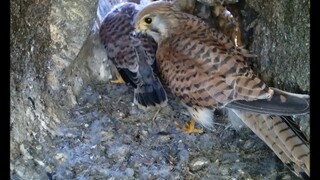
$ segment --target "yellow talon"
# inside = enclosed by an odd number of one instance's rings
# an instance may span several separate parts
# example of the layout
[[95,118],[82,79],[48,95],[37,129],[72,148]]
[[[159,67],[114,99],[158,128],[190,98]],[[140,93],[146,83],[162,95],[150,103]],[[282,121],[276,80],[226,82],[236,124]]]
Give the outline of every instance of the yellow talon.
[[189,134],[194,133],[203,133],[204,131],[200,129],[195,128],[195,122],[196,122],[193,118],[190,122],[186,122],[184,127],[181,127],[176,121],[174,122],[177,129]]
[[125,84],[125,82],[120,75],[120,74],[117,73],[116,76],[116,80],[112,80],[109,82],[116,84]]

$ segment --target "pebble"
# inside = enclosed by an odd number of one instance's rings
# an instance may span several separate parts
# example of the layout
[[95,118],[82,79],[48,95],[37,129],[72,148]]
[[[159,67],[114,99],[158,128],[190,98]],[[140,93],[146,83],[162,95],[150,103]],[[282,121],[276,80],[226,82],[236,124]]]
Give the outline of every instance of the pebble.
[[196,158],[191,161],[189,166],[191,171],[195,172],[200,170],[206,167],[207,167],[210,162],[207,158],[203,157],[198,157],[200,158]]

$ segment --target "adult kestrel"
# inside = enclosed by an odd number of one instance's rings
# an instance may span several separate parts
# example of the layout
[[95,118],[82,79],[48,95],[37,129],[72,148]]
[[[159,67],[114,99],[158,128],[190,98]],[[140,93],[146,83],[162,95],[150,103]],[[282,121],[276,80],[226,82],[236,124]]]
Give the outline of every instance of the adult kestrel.
[[[130,33],[134,30],[133,23],[133,19],[140,7],[138,4],[127,2],[121,3],[113,8],[106,16],[103,21],[100,28],[100,38],[107,52],[108,59],[115,65],[122,78],[126,83],[130,83],[134,88],[134,101],[138,106],[140,108],[144,109],[150,107],[161,107],[166,105],[167,99],[166,93],[156,75],[155,56],[157,45],[155,41],[150,36],[145,36],[137,38],[130,36]],[[120,77],[117,77],[119,81],[112,81],[116,83],[119,82]]]
[[228,37],[212,28],[198,17],[182,12],[171,3],[167,2],[155,2],[143,8],[135,17],[135,32],[139,37],[139,34],[147,34],[153,37],[158,44],[156,56],[157,65],[163,81],[187,109],[192,117],[192,122],[190,126],[191,132],[195,121],[201,123],[204,127],[209,127],[213,125],[213,111],[217,108],[227,108],[237,114],[247,126],[261,138],[275,153],[285,164],[291,164],[295,171],[299,173],[304,172],[309,175],[310,169],[309,165],[310,155],[309,144],[303,136],[301,136],[293,121],[286,116],[305,114],[309,112],[308,95],[295,94],[268,87],[262,80],[257,77],[246,62],[245,58],[251,56],[247,50],[235,46]]

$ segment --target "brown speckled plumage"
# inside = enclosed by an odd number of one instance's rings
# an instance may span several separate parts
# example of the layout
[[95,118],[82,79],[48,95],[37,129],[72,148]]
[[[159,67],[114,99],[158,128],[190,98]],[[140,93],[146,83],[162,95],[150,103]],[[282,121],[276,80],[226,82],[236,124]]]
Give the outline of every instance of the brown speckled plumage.
[[117,68],[124,81],[131,84],[135,89],[134,97],[136,102],[140,108],[147,108],[153,106],[164,106],[167,100],[165,92],[158,78],[155,73],[156,69],[155,60],[155,56],[157,45],[151,37],[145,36],[137,38],[132,37],[130,33],[134,30],[133,26],[133,22],[134,15],[138,12],[139,6],[138,4],[126,2],[127,3],[122,3],[113,8],[106,16],[103,21],[100,28],[100,38],[107,52],[108,58]]
[[[242,48],[236,47],[228,37],[212,28],[200,19],[192,15],[181,12],[170,3],[161,2],[151,4],[147,6],[136,15],[135,22],[136,32],[148,34],[154,38],[158,44],[157,57],[157,63],[163,82],[167,84],[174,95],[178,97],[182,103],[186,106],[193,119],[207,127],[213,126],[212,112],[214,109],[226,107],[237,114],[247,126],[255,132],[277,155],[285,164],[292,164],[296,172],[304,172],[309,175],[310,171],[309,166],[310,153],[308,143],[295,127],[294,122],[289,120],[284,116],[304,114],[309,112],[308,95],[293,94],[269,87],[260,79],[255,75],[246,62],[246,57],[252,56],[248,51]],[[152,19],[152,23],[145,23],[146,18]]]

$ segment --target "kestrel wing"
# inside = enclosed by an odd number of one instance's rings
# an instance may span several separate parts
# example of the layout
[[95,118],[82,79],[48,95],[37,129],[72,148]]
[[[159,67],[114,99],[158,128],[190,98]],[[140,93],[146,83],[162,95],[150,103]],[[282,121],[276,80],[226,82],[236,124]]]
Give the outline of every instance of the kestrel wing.
[[216,42],[208,40],[205,34],[199,34],[189,33],[185,36],[179,36],[171,38],[168,42],[162,44],[158,51],[159,64],[165,80],[170,84],[171,90],[188,104],[211,108],[219,107],[223,106],[232,101],[237,100],[249,100],[264,99],[270,97],[270,95],[267,87],[261,80],[254,76],[249,68],[243,59],[244,57],[239,53],[236,55],[229,54],[227,49]]
[[148,36],[140,36],[139,39],[141,44],[140,45],[148,58],[146,60],[148,64],[152,66],[153,69],[156,74],[158,73],[155,58],[156,60],[156,56],[157,44],[152,37]]
[[[253,112],[260,113],[280,115],[295,115],[304,114],[309,112],[309,103],[304,95],[294,94],[279,90],[280,89],[271,88],[274,92],[272,98],[268,99],[248,100],[247,96],[252,93],[254,88],[250,90],[250,86],[253,87],[267,87],[264,83],[254,76],[253,72],[249,68],[245,61],[244,57],[249,57],[251,56],[247,50],[234,46],[227,36],[211,28],[207,27],[209,25],[203,24],[199,24],[201,28],[205,28],[200,34],[198,33],[194,39],[199,43],[204,43],[208,46],[216,47],[223,52],[231,55],[235,58],[237,65],[231,66],[225,69],[231,70],[237,66],[235,76],[243,75],[238,77],[238,81],[237,86],[235,86],[237,94],[245,97],[244,100],[236,100],[231,102],[227,104],[227,107],[235,108],[241,110],[245,110]],[[205,40],[204,37],[211,37],[211,41]],[[233,61],[230,58],[229,62]],[[250,80],[255,79],[255,82]],[[237,97],[234,99],[238,99]]]
[[107,52],[108,58],[115,65],[124,81],[131,84],[134,88],[134,102],[138,104],[139,107],[143,109],[152,106],[164,106],[167,101],[166,94],[159,80],[154,73],[156,44],[151,37],[147,37],[135,38],[130,36],[133,29],[132,22],[134,16],[138,10],[138,5],[133,3],[123,3],[107,14],[100,28],[100,37]]
[[[183,33],[177,36],[181,35],[189,38],[196,42],[203,43],[208,46],[218,47],[220,51],[225,52],[236,55],[240,54],[241,56],[248,57],[255,57],[255,55],[249,54],[251,53],[247,50],[241,47],[236,47],[232,40],[226,35],[213,28],[207,23],[196,17],[189,14],[183,13],[181,13],[180,16],[179,21],[183,21],[184,29]],[[240,58],[242,61],[243,59]]]
[[267,114],[280,115],[297,115],[309,113],[310,109],[309,104],[309,100],[308,102],[309,97],[305,95],[295,94],[282,91],[275,88],[270,88],[275,91],[274,92],[273,96],[269,99],[264,99],[251,101],[239,100],[234,101],[227,104],[226,107],[241,110],[249,111],[257,113]]
[[131,84],[135,87],[135,83],[131,81],[129,77],[132,76],[129,72],[122,72],[128,69],[132,70],[136,69],[137,65],[137,61],[134,49],[130,43],[131,39],[129,35],[133,28],[131,24],[133,17],[137,11],[137,5],[132,3],[123,3],[114,7],[105,17],[102,22],[100,29],[100,38],[102,43],[106,49],[108,58],[117,68],[122,77],[126,82]]
[[[166,42],[161,46],[168,46],[163,53],[172,49],[170,56],[166,58],[172,61],[171,67],[174,74],[170,76],[168,80],[176,86],[174,92],[181,97],[185,97],[187,103],[204,107],[219,107],[227,105],[229,107],[256,112],[274,114],[287,115],[302,114],[309,111],[309,103],[303,98],[297,95],[288,93],[268,87],[263,81],[256,76],[245,61],[245,52],[241,49],[234,47],[227,48],[223,43],[223,38],[217,41],[217,38],[221,36],[213,31],[196,31],[190,27],[190,32],[184,33],[172,38]],[[216,38],[207,38],[214,36]]]
[[[138,62],[137,83],[138,88],[135,89],[135,101],[139,104],[146,107],[149,106],[163,106],[167,103],[167,98],[166,93],[160,81],[154,72],[154,68],[152,67],[156,67],[155,62],[155,49],[152,49],[152,46],[147,46],[147,44],[138,43],[136,44],[135,42],[134,48],[138,58]],[[154,54],[150,54],[153,50]],[[139,108],[143,108],[145,107],[141,107]]]

